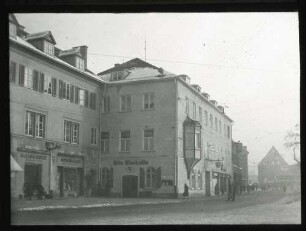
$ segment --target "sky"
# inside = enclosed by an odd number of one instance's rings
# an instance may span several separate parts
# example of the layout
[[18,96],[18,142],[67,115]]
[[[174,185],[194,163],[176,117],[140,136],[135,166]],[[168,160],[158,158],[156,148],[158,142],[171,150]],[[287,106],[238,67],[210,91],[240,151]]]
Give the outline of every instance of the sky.
[[300,123],[300,75],[299,42],[298,13],[284,13],[161,13],[109,14],[105,13],[79,14],[15,14],[20,24],[24,26],[27,33],[34,33],[49,30],[51,31],[60,49],[69,49],[75,46],[88,45],[88,68],[97,73],[112,67],[117,63],[121,63],[136,57],[140,58],[156,66],[176,74],[187,74],[191,79],[191,84],[197,84],[221,105],[225,106],[225,113],[234,120],[233,129],[233,141],[240,141],[247,146],[249,153],[249,164],[256,165],[268,152],[273,144],[289,164],[294,163],[291,152],[284,148],[284,137],[287,131],[293,129],[295,125]]

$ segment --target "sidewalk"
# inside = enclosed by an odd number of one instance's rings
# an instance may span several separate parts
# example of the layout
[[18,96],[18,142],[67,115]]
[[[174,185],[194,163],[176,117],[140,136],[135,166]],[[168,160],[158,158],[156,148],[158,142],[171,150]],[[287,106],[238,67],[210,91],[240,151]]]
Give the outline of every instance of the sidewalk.
[[[22,200],[12,199],[11,204],[11,211],[23,211],[44,210],[65,209],[69,208],[73,209],[82,208],[108,207],[124,206],[131,205],[141,205],[160,204],[175,203],[179,203],[183,202],[187,200],[206,200],[210,201],[215,200],[226,200],[226,195],[221,196],[201,197],[191,197],[187,199],[177,198],[179,199],[172,199],[150,198],[127,198],[93,197],[88,197],[66,198],[60,198],[37,200],[38,199],[28,200]],[[251,194],[243,194],[246,196]]]

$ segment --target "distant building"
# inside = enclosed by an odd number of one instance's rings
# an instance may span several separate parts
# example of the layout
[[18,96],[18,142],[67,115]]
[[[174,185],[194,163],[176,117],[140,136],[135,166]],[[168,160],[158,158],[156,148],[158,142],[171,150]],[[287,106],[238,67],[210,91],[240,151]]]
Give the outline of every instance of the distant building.
[[233,174],[233,178],[234,182],[237,186],[239,191],[245,191],[247,187],[248,181],[248,156],[249,152],[247,151],[247,147],[245,146],[240,142],[238,142],[232,141],[232,158]]
[[274,146],[273,146],[267,154],[261,161],[258,165],[258,175],[259,185],[262,189],[266,189],[278,187],[285,185],[290,189],[295,190],[300,190],[300,165],[289,165],[283,158],[279,153]]

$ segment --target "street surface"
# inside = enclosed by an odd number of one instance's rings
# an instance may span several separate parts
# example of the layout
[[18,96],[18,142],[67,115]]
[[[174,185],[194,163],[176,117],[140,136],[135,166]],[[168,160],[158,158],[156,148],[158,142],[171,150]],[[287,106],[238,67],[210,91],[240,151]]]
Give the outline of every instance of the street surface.
[[130,205],[114,207],[65,209],[56,210],[28,211],[13,211],[11,218],[12,225],[40,225],[44,224],[61,225],[107,225],[162,224],[301,224],[301,205],[300,196],[289,194],[279,191],[273,192],[254,192],[250,194],[245,194],[236,197],[236,201],[226,201],[224,197],[216,198],[209,200],[204,200],[200,198],[189,198],[176,203],[145,205]]

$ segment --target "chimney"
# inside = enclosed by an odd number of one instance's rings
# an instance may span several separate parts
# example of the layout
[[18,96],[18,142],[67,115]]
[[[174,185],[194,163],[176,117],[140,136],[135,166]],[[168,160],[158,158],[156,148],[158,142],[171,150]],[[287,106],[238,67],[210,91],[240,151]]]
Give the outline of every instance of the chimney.
[[211,102],[214,106],[218,106],[218,104],[216,100],[211,100]]
[[201,87],[200,86],[196,84],[192,84],[191,86],[199,92],[201,92]]
[[189,76],[188,76],[184,74],[180,75],[179,75],[186,83],[190,84],[190,80]]
[[205,99],[210,100],[210,95],[208,93],[202,92],[201,94]]
[[[88,47],[85,45],[81,46],[77,46],[80,48],[80,51],[84,59],[84,68],[87,69],[87,53]],[[72,47],[75,48],[77,47]]]

